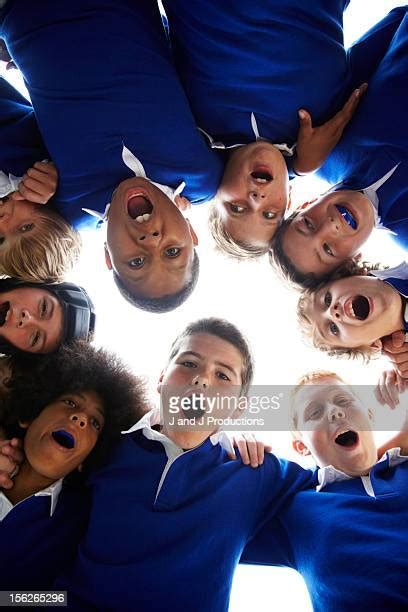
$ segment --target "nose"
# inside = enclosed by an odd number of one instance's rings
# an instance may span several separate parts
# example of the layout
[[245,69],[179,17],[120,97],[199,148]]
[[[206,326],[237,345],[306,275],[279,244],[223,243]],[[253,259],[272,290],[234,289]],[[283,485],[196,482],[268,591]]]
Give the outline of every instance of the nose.
[[339,322],[342,318],[342,308],[339,302],[335,302],[331,305],[330,310],[330,316],[334,319],[338,320]]
[[19,328],[23,328],[26,324],[30,322],[32,318],[30,313],[27,309],[23,309],[22,311],[21,309],[20,315],[18,319],[18,326]]
[[343,409],[337,406],[333,405],[334,406],[331,406],[328,412],[328,416],[329,422],[333,423],[337,420],[341,420],[345,419],[345,413]]
[[70,416],[70,420],[82,429],[85,428],[88,422],[88,419],[86,415],[81,413],[77,413],[79,414],[73,414]]
[[262,191],[254,189],[253,189],[248,192],[248,198],[251,203],[254,207],[256,207],[263,204],[267,194]]
[[155,230],[143,232],[138,238],[138,241],[143,243],[144,244],[157,244],[160,242],[161,236],[161,232],[157,229]]
[[325,226],[326,230],[328,230],[329,234],[330,237],[337,236],[339,233],[341,228],[339,220],[334,217],[330,215],[327,219],[327,222],[323,227]]
[[193,385],[198,388],[203,389],[207,389],[209,385],[209,380],[207,376],[205,375],[197,375],[193,380]]

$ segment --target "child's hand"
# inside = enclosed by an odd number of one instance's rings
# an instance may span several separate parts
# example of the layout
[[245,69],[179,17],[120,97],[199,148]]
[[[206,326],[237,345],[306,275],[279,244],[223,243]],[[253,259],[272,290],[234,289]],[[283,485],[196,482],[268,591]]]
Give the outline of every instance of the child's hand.
[[[264,452],[272,452],[272,447],[259,440],[251,433],[242,433],[238,432],[234,434],[228,434],[234,447],[238,448],[242,461],[246,465],[250,465],[255,468],[264,463]],[[229,455],[231,459],[236,459],[236,455],[234,454]]]
[[399,403],[399,395],[404,392],[407,387],[408,389],[408,382],[401,377],[396,370],[390,370],[382,372],[378,384],[375,390],[375,395],[378,402],[383,405],[387,405],[393,410]]
[[403,378],[408,379],[408,342],[405,341],[405,331],[396,331],[390,336],[382,340],[382,351],[390,360],[394,365],[397,372]]
[[27,173],[22,178],[17,191],[9,196],[14,200],[26,200],[33,203],[42,204],[46,204],[55,193],[57,188],[58,178],[57,170],[54,164],[43,162],[36,162],[32,168],[28,169]]
[[311,115],[304,109],[299,109],[299,116],[300,126],[298,134],[296,150],[296,158],[294,162],[294,171],[298,174],[305,174],[316,171],[324,162],[332,150],[339,141],[345,128],[353,116],[362,96],[368,87],[366,82],[353,92],[341,110],[331,119],[321,126],[313,128]]
[[10,489],[15,485],[12,479],[18,472],[19,466],[25,458],[22,449],[22,441],[17,438],[14,438],[10,440],[2,440],[0,443],[0,488]]

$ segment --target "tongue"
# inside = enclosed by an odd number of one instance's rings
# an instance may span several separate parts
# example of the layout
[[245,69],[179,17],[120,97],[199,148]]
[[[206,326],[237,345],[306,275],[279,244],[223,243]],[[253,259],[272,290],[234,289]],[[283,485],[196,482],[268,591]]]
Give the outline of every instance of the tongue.
[[127,204],[127,208],[129,216],[133,219],[135,219],[139,216],[146,214],[151,214],[153,210],[153,206],[145,197],[138,195],[139,196],[134,196],[130,198]]

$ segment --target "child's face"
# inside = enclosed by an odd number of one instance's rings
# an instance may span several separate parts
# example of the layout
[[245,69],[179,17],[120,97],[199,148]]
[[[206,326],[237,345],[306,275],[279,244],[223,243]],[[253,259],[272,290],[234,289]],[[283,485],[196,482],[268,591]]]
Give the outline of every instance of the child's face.
[[335,378],[327,378],[319,384],[312,384],[304,385],[298,392],[295,398],[295,408],[298,419],[298,431],[301,437],[293,445],[300,454],[311,454],[319,467],[331,466],[353,476],[365,474],[377,461],[377,452],[372,430],[372,415],[368,410],[364,409],[359,399],[354,395],[349,387],[341,383]]
[[0,294],[0,335],[14,346],[24,351],[34,353],[46,353],[51,352],[59,346],[63,328],[63,315],[62,308],[57,298],[51,293],[43,289],[31,287],[21,287]]
[[36,419],[32,421],[28,427],[24,442],[24,449],[28,463],[39,474],[45,478],[55,481],[65,476],[80,466],[95,446],[104,426],[104,413],[102,403],[98,395],[92,391],[83,391],[79,393],[67,393],[45,407]]
[[0,249],[5,247],[9,241],[21,234],[29,232],[33,230],[35,226],[35,220],[38,210],[39,205],[24,200],[14,201],[10,196],[6,196],[0,200]]
[[239,397],[242,383],[243,358],[239,350],[228,342],[214,335],[205,333],[196,333],[184,339],[178,352],[168,365],[160,379],[158,390],[162,395],[162,402],[167,402],[170,396],[176,395],[181,398],[192,398],[198,395],[205,397],[215,396],[224,392],[227,397]]
[[324,345],[334,347],[356,348],[362,346],[369,346],[376,343],[381,337],[392,333],[402,326],[402,304],[401,297],[391,286],[376,278],[367,276],[353,276],[327,283],[319,290],[305,298],[303,314],[316,325],[316,333],[318,338]]
[[114,269],[128,290],[144,297],[156,298],[179,292],[189,282],[197,237],[189,224],[177,207],[161,190],[144,178],[136,178],[123,181],[114,192],[108,216],[106,261],[109,269]]
[[289,184],[286,163],[280,151],[270,144],[265,142],[256,142],[239,148],[233,153],[228,161],[217,195],[216,205],[223,222],[224,227],[236,241],[248,243],[255,246],[267,247],[271,241],[287,206],[289,195]]
[[359,192],[345,190],[331,193],[321,198],[316,202],[301,210],[285,231],[282,244],[284,252],[298,270],[303,273],[314,273],[319,277],[337,268],[346,259],[356,254],[361,246],[368,238],[374,228],[374,214],[372,205],[366,196]]

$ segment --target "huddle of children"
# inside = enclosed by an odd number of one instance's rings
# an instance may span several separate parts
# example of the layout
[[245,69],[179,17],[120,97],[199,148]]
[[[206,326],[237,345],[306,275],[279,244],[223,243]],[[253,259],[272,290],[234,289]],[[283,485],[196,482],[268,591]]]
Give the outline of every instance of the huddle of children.
[[[67,589],[70,609],[149,610],[227,610],[233,572],[239,561],[292,567],[304,574],[315,610],[347,610],[358,601],[360,609],[405,609],[408,603],[406,579],[408,427],[377,452],[373,437],[373,413],[335,373],[314,371],[301,380],[293,399],[292,429],[296,451],[313,456],[318,467],[312,471],[265,453],[262,444],[243,438],[238,444],[241,460],[235,461],[232,441],[222,430],[172,430],[148,404],[140,380],[109,354],[90,345],[95,324],[94,305],[84,289],[63,279],[81,251],[78,230],[106,224],[105,261],[122,296],[136,307],[158,313],[178,308],[194,290],[199,274],[196,233],[184,214],[190,205],[210,200],[209,226],[218,248],[237,258],[258,257],[268,252],[272,264],[285,278],[303,288],[298,307],[299,326],[317,348],[336,354],[369,358],[386,349],[396,365],[383,379],[379,400],[394,406],[405,387],[408,357],[408,263],[381,271],[360,265],[358,251],[375,227],[391,229],[400,245],[407,245],[408,215],[405,166],[407,159],[405,108],[408,75],[406,6],[394,10],[346,52],[342,40],[342,17],[348,1],[308,3],[254,0],[252,20],[243,1],[165,1],[167,32],[155,1],[88,0],[63,6],[47,0],[31,9],[21,0],[8,0],[0,11],[0,33],[28,85],[32,106],[1,77],[0,126],[3,135],[0,168],[0,271],[9,277],[0,280],[0,347],[3,357],[0,414],[0,532],[8,555],[1,557],[1,589]],[[191,324],[175,339],[157,389],[166,404],[165,388],[176,386],[186,398],[196,391],[205,396],[215,387],[247,394],[254,370],[248,343],[236,327],[221,319],[202,319]],[[290,200],[289,178],[316,170],[334,186],[330,192],[284,216]],[[319,86],[310,86],[312,73],[318,74]]]

